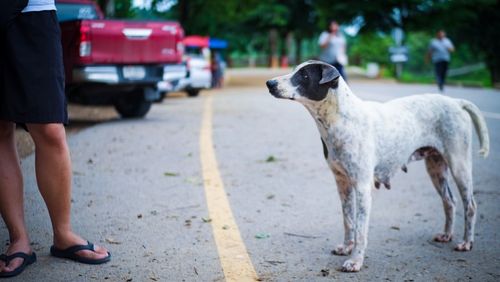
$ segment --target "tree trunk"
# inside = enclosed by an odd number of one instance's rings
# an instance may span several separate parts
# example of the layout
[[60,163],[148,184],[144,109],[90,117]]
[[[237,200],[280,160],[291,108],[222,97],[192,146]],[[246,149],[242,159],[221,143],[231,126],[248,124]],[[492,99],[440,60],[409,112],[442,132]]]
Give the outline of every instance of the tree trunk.
[[114,16],[115,13],[114,0],[99,0],[98,3],[101,9],[102,10],[106,17],[110,17]]
[[290,31],[286,33],[286,34],[283,46],[282,47],[282,51],[281,56],[282,54],[281,63],[281,67],[283,68],[287,68],[291,62],[291,58],[295,55],[291,53],[294,39],[294,33]]
[[189,15],[189,11],[188,7],[189,5],[187,0],[179,0],[178,5],[179,8],[179,12],[178,19],[181,24],[186,30],[185,31],[187,35],[188,33],[189,35],[190,31],[188,27]]
[[273,68],[277,68],[279,66],[278,47],[278,31],[275,29],[270,29],[269,32],[269,66]]
[[295,37],[295,43],[296,47],[295,52],[295,64],[300,64],[300,63],[302,60],[302,37],[298,35],[296,36]]

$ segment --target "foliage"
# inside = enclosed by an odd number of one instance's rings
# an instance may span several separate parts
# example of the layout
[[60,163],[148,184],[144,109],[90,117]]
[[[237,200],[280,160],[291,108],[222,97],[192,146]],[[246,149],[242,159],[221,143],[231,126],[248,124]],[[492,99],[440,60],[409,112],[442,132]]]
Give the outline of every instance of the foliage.
[[429,62],[425,62],[425,56],[428,51],[428,47],[432,37],[431,33],[425,32],[415,32],[407,35],[406,40],[406,45],[408,48],[409,61],[404,65],[405,69],[409,70],[416,73],[422,73],[427,72],[428,74],[433,66]]
[[[293,47],[300,58],[302,40],[317,38],[320,32],[325,29],[329,20],[334,19],[345,26],[351,25],[359,29],[359,35],[349,40],[351,61],[362,64],[371,61],[388,64],[387,47],[391,44],[389,35],[393,28],[398,27],[407,32],[406,43],[409,47],[410,59],[406,67],[415,72],[426,72],[430,68],[422,63],[429,39],[438,28],[445,28],[457,47],[457,51],[452,62],[452,67],[480,60],[486,61],[493,81],[500,81],[500,20],[500,0],[478,0],[474,1],[460,0],[390,0],[382,1],[360,0],[342,1],[320,0],[271,0],[267,1],[251,0],[242,1],[232,0],[152,0],[152,10],[140,10],[131,8],[131,0],[98,0],[104,7],[108,1],[114,1],[114,17],[135,18],[133,17],[172,19],[180,21],[187,34],[197,34],[223,38],[230,41],[231,50],[236,53],[257,54],[280,50],[282,55],[290,54],[288,49]],[[166,1],[172,4],[169,10],[161,11],[157,8]],[[295,43],[291,44],[284,38],[295,38]]]
[[[477,71],[463,75],[450,77],[447,78],[447,84],[474,87],[491,87],[492,84],[488,77],[488,72],[485,68],[481,70]],[[399,81],[406,83],[418,83],[431,84],[435,83],[434,73],[430,72],[423,74],[414,73],[407,70],[408,71],[404,71]]]
[[132,7],[132,1],[130,0],[97,0],[97,2],[103,9],[107,17],[118,18],[133,18],[135,15],[135,11]]
[[348,42],[351,47],[349,48],[350,60],[351,64],[354,64],[363,66],[370,62],[375,62],[382,65],[386,65],[390,64],[389,60],[389,56],[387,51],[389,47],[393,44],[391,37],[382,33],[378,33],[373,32],[369,33],[365,33],[355,37],[349,38]]
[[496,0],[480,0],[476,1],[450,1],[449,5],[441,10],[441,12],[452,11],[454,12],[444,19],[450,34],[457,38],[458,43],[466,44],[474,51],[482,53],[489,68],[492,81],[500,84],[500,26],[500,1]]

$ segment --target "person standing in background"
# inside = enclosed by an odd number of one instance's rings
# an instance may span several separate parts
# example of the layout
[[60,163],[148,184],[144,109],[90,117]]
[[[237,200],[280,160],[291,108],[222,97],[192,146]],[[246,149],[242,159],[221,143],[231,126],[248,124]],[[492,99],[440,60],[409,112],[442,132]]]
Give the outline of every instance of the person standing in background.
[[64,88],[64,74],[60,33],[54,0],[5,0],[0,2],[0,212],[9,234],[9,242],[4,254],[0,254],[0,278],[17,276],[29,265],[36,262],[36,255],[33,251],[24,219],[24,194],[22,173],[15,143],[15,125],[20,124],[28,130],[35,144],[35,165],[38,188],[46,204],[53,228],[53,244],[50,250],[52,256],[68,259],[88,264],[100,264],[110,261],[110,254],[106,248],[94,245],[73,232],[70,219],[72,175],[70,155],[66,139],[64,124],[68,124],[68,118]]
[[335,21],[330,21],[327,31],[322,32],[319,38],[318,43],[321,48],[321,52],[319,58],[322,61],[332,65],[337,69],[343,78],[347,81],[347,79],[344,68],[347,64],[348,60],[346,52],[346,40],[343,34],[339,30],[339,24]]
[[437,30],[436,37],[432,39],[429,45],[427,54],[426,59],[428,61],[430,57],[434,65],[435,75],[439,90],[442,93],[444,90],[444,86],[450,60],[450,53],[454,51],[454,47],[452,43],[446,36],[445,30]]

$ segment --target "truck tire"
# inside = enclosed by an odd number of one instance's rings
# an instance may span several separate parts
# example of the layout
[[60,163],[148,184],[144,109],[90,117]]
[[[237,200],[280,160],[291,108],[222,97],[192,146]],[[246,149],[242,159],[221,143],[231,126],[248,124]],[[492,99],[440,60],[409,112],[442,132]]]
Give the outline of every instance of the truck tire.
[[151,107],[152,103],[151,101],[146,101],[142,95],[131,95],[124,97],[120,98],[114,103],[115,108],[122,118],[139,118],[143,117],[147,114]]
[[188,89],[186,91],[189,97],[197,97],[199,95],[200,91],[200,89],[192,88]]

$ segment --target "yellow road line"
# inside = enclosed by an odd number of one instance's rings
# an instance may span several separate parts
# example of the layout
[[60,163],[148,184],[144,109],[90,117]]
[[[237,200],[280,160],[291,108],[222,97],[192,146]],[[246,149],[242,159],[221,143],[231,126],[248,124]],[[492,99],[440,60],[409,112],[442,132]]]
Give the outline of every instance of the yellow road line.
[[255,281],[259,278],[256,273],[232,213],[218,168],[212,137],[212,121],[213,111],[212,107],[213,101],[212,95],[205,97],[200,138],[200,151],[205,193],[209,215],[211,219],[212,229],[220,260],[226,281]]

